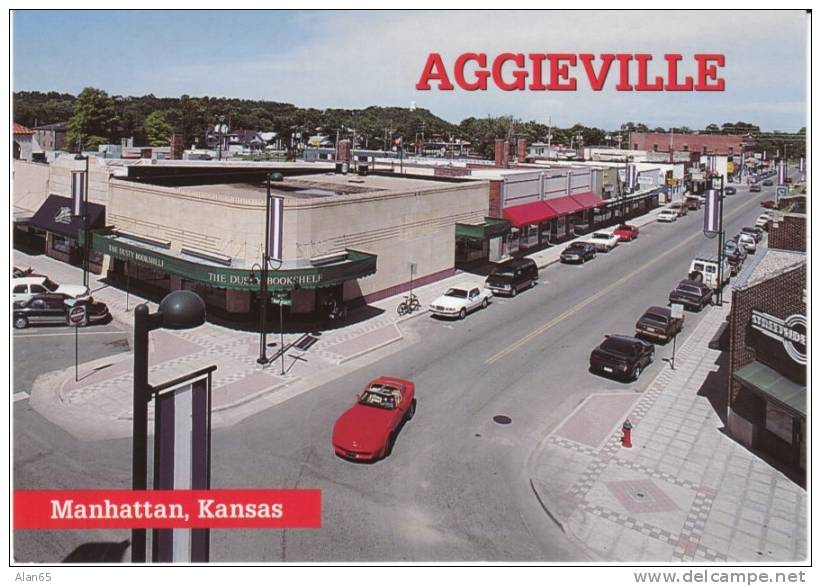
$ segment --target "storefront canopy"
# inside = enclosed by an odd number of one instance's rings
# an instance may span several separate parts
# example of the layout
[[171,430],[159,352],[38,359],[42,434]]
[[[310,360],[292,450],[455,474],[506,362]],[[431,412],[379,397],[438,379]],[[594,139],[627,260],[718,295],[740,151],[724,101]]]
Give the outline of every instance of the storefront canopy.
[[556,218],[558,215],[555,210],[542,201],[529,203],[516,206],[512,206],[503,210],[504,216],[512,225],[518,228],[525,225],[536,224]]
[[795,383],[773,369],[758,361],[755,361],[737,370],[733,374],[734,379],[747,388],[784,407],[788,410],[806,418],[806,386]]
[[584,193],[574,194],[571,197],[586,209],[590,209],[594,208],[599,207],[603,204],[603,199],[589,191]]
[[[259,267],[254,270],[256,282],[251,278],[252,272],[251,268],[231,267],[213,263],[191,260],[179,254],[140,242],[115,233],[92,232],[92,248],[104,255],[145,266],[156,271],[178,276],[184,279],[206,283],[218,288],[248,291],[257,291],[260,287],[258,280],[260,276]],[[328,287],[376,273],[376,255],[348,249],[338,255],[315,259],[306,266],[268,271],[268,290],[288,290],[297,285],[302,288],[317,288]]]
[[456,223],[456,237],[461,238],[465,238],[470,240],[481,241],[495,237],[502,236],[508,232],[510,228],[510,224],[507,220],[487,217],[482,223],[474,224]]
[[547,206],[553,210],[556,217],[558,216],[576,213],[585,209],[586,208],[571,196],[563,196],[561,197],[553,198],[543,201]]
[[[72,203],[70,198],[56,195],[50,195],[30,219],[29,224],[37,228],[71,238],[78,238],[78,232],[83,228],[84,224],[82,217],[72,215]],[[96,203],[87,202],[87,225],[89,229],[99,228],[103,226],[105,221],[105,207]]]

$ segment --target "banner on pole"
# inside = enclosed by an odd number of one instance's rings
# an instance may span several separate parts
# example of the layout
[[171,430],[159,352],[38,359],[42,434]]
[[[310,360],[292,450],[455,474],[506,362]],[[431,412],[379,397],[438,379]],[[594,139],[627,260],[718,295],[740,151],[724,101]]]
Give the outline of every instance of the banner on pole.
[[719,234],[719,191],[714,189],[709,189],[706,193],[704,213],[704,224],[703,229],[704,235],[709,238],[713,238]]
[[72,215],[79,217],[84,215],[84,199],[86,175],[84,171],[71,171],[71,188],[72,210]]
[[271,197],[271,208],[269,230],[269,238],[267,255],[271,260],[282,261],[283,251],[283,219],[284,197]]

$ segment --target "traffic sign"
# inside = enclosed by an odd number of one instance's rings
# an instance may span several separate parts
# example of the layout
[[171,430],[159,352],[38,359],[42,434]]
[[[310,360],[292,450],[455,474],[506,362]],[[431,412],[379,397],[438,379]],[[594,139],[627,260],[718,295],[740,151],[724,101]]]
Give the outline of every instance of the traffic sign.
[[684,307],[682,304],[674,303],[671,306],[671,318],[676,319],[682,319],[684,316]]
[[86,307],[81,305],[79,306],[75,306],[70,309],[68,313],[68,318],[71,325],[79,326],[85,321],[86,317]]
[[292,300],[287,296],[277,294],[271,295],[271,303],[277,305],[288,306],[292,306]]

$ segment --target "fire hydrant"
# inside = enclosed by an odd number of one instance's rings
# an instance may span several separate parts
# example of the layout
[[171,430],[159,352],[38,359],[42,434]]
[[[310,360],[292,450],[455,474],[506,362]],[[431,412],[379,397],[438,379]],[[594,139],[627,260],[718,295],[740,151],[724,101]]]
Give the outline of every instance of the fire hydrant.
[[631,437],[631,432],[633,425],[628,418],[623,424],[622,431],[623,434],[622,439],[622,446],[626,448],[632,448]]

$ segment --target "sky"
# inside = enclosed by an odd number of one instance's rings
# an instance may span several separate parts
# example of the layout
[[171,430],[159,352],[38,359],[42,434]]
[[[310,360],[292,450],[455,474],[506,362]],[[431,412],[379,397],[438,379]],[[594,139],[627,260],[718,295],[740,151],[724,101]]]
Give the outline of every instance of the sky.
[[[742,121],[758,124],[765,131],[793,132],[807,125],[807,15],[802,11],[534,11],[518,12],[446,11],[14,11],[13,16],[13,89],[78,93],[86,86],[98,87],[112,95],[217,96],[270,100],[317,108],[360,108],[370,106],[418,106],[456,124],[464,118],[507,115],[568,128],[576,123],[612,129],[629,120],[650,126],[704,128],[707,124]],[[439,52],[451,71],[458,54],[484,51],[490,59],[503,52],[544,53],[650,53],[655,57],[652,73],[663,74],[664,53],[682,53],[682,73],[695,74],[693,53],[722,53],[727,61],[719,71],[726,83],[724,92],[615,92],[615,66],[604,91],[590,91],[580,64],[575,72],[580,84],[577,92],[513,91],[417,91],[415,87],[430,52]]]

